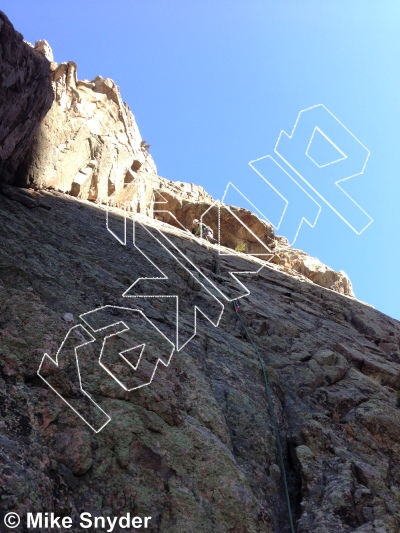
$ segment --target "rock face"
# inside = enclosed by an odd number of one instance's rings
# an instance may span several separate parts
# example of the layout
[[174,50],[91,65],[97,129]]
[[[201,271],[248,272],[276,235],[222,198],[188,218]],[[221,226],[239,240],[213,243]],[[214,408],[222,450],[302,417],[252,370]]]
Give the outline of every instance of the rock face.
[[174,182],[153,174],[139,172],[133,181],[117,192],[110,199],[110,205],[122,208],[134,213],[141,213],[181,229],[186,228],[190,230],[194,219],[200,219],[213,229],[215,238],[219,237],[220,245],[266,260],[302,274],[318,285],[349,296],[354,296],[351,281],[343,271],[336,272],[317,259],[300,250],[294,250],[290,248],[286,239],[275,235],[273,227],[248,210],[240,207],[220,205],[201,187],[190,183]]
[[191,230],[195,218],[200,219],[214,230],[214,238],[220,237],[220,243],[224,246],[234,249],[239,246],[242,251],[251,255],[272,257],[271,249],[275,246],[273,229],[271,225],[261,220],[257,216],[246,209],[232,206],[225,206],[216,201],[200,186],[188,183],[171,181],[156,175],[140,172],[136,179],[129,184],[121,191],[112,196],[110,204],[134,212],[142,213],[178,228],[186,228]]
[[[0,524],[11,510],[25,518],[27,512],[49,512],[73,518],[72,532],[80,533],[79,514],[83,510],[95,516],[118,517],[128,514],[151,517],[149,532],[249,533],[289,531],[289,520],[273,418],[277,420],[294,521],[297,533],[399,532],[400,524],[400,324],[352,298],[351,284],[344,272],[335,273],[300,250],[284,249],[284,240],[274,235],[272,228],[247,210],[217,203],[199,186],[161,179],[133,118],[113,80],[98,77],[91,82],[78,80],[74,62],[56,64],[46,40],[29,47],[0,12],[0,167],[2,184],[0,202]],[[90,396],[112,420],[100,431],[95,432],[71,408],[94,409],[81,386]],[[189,232],[194,218],[201,218],[219,234],[221,246],[200,241]],[[274,417],[269,409],[261,366],[243,326],[259,349],[271,390]],[[156,327],[158,339],[183,346],[169,364],[161,343],[152,344]],[[129,332],[113,328],[129,323],[140,332],[135,347],[152,350],[134,353]],[[109,202],[108,229],[130,233],[123,247],[106,228],[105,206]],[[133,384],[151,375],[151,385],[131,390],[124,386],[127,374]],[[90,335],[85,317],[90,311],[103,320]],[[133,241],[131,220],[125,227],[122,208],[135,215]],[[49,112],[34,134],[53,97],[50,73],[55,99]],[[31,185],[34,189],[19,189],[6,183]],[[232,309],[232,299],[239,299],[240,311]],[[161,361],[153,378],[151,372],[158,357]],[[40,369],[50,386],[37,375]]]
[[345,295],[354,296],[351,282],[347,274],[343,271],[336,272],[329,268],[316,258],[310,256],[301,250],[291,249],[286,249],[279,252],[279,247],[280,241],[278,241],[278,245],[272,260],[273,263],[282,265],[289,269],[291,269],[304,275],[309,279],[318,285],[325,287]]
[[25,43],[21,34],[16,31],[4,13],[0,11],[0,183],[13,183],[18,180],[20,168],[32,143],[34,135],[44,116],[50,108],[54,97],[49,72],[49,63],[45,56]]
[[[271,226],[246,209],[218,204],[200,187],[192,184],[169,181],[157,175],[155,164],[140,134],[133,115],[121,98],[119,89],[113,81],[99,76],[90,82],[78,80],[76,64],[72,62],[58,64],[54,62],[52,50],[46,40],[37,41],[34,47],[22,41],[22,36],[15,31],[4,14],[0,14],[0,45],[2,52],[2,65],[0,81],[1,108],[0,113],[0,181],[28,186],[38,189],[49,188],[68,193],[79,198],[126,208],[131,212],[145,214],[179,228],[192,228],[193,219],[198,218],[214,229],[215,236],[222,245],[281,264],[290,263],[292,268],[312,279],[315,283],[349,295],[353,295],[349,279],[321,264],[312,263],[306,254],[297,254],[295,261],[272,253],[275,248],[275,236]],[[54,98],[51,109],[42,121]]]
[[[106,202],[113,193],[123,189],[124,185],[134,180],[139,169],[152,173],[156,173],[156,167],[142,140],[133,115],[121,98],[118,86],[110,79],[99,76],[92,81],[81,81],[77,79],[76,63],[69,62],[58,65],[51,62],[51,78],[55,96],[53,104],[38,130],[25,171],[25,183],[36,188],[53,188],[84,199],[102,202]],[[40,41],[36,45],[52,60],[51,49]]]
[[[274,234],[272,226],[261,220],[257,216],[246,209],[232,206],[218,205],[212,197],[205,192],[203,188],[191,184],[179,182],[175,183],[161,181],[155,187],[159,203],[155,205],[154,217],[177,227],[191,228],[194,218],[200,219],[214,230],[215,238],[219,230],[221,245],[234,249],[240,247],[241,251],[253,255],[263,256],[267,255],[271,256],[271,250],[274,246]],[[167,212],[173,214],[172,218]]]
[[214,236],[218,237],[218,230],[221,245],[283,266],[288,269],[293,270],[303,275],[318,285],[349,296],[354,296],[351,281],[343,271],[336,272],[317,259],[312,257],[300,250],[294,250],[289,247],[286,239],[275,235],[272,226],[247,209],[233,206],[216,206],[215,200],[205,192],[203,188],[192,184],[177,182],[172,182],[156,176],[142,176],[140,183],[142,189],[127,189],[117,198],[124,201],[117,201],[115,205],[122,207],[129,205],[129,197],[145,198],[145,205],[151,205],[151,209],[136,208],[136,199],[132,211],[141,212],[179,228],[191,228],[194,218],[201,219],[214,230]]
[[[180,330],[184,339],[193,334],[193,311],[195,304],[211,315],[215,310],[195,271],[178,267],[154,236],[163,239],[160,229],[223,293],[234,294],[238,284],[228,275],[230,270],[257,270],[261,261],[232,251],[232,256],[219,255],[215,245],[200,245],[198,239],[168,224],[137,214],[135,244],[120,245],[105,228],[104,208],[63,194],[41,191],[35,196],[45,207],[32,208],[0,195],[0,351],[0,521],[9,510],[21,513],[46,511],[74,518],[73,533],[83,531],[78,525],[81,509],[98,516],[122,516],[127,513],[152,517],[149,532],[249,533],[289,531],[277,447],[259,363],[234,310],[226,301],[218,328],[198,315],[196,336],[174,357],[168,368],[160,365],[150,386],[126,393],[98,364],[103,335],[95,334],[96,341],[85,347],[79,359],[83,384],[113,420],[97,435],[36,375],[44,353],[54,357],[70,327],[81,323],[80,315],[106,305],[139,309],[170,338],[175,333],[175,300],[166,297],[125,299],[122,295],[138,278],[160,277],[155,265],[168,275],[168,279],[153,279],[131,288],[130,295],[177,295],[181,303]],[[265,363],[279,429],[297,533],[398,532],[400,527],[400,411],[395,402],[400,383],[400,323],[355,300],[319,286],[280,265],[267,265],[256,275],[240,277],[251,293],[240,301],[240,314]],[[73,352],[69,363],[60,360],[60,372],[55,371],[56,387],[72,402],[76,396]],[[123,223],[118,212],[109,216],[113,227]]]

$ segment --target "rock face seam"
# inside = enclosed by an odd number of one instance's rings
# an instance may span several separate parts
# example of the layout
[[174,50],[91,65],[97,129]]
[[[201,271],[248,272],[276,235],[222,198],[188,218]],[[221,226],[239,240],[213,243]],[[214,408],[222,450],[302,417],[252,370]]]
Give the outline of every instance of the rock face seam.
[[272,402],[270,386],[268,380],[264,363],[261,357],[260,353],[249,334],[247,329],[239,313],[239,304],[234,303],[235,312],[245,333],[246,337],[251,344],[259,360],[262,369],[265,386],[265,390],[267,398],[269,411],[272,420],[278,451],[281,475],[284,488],[290,531],[294,533],[294,516],[290,499],[288,483],[287,469],[285,463],[278,424],[275,416],[274,407]]

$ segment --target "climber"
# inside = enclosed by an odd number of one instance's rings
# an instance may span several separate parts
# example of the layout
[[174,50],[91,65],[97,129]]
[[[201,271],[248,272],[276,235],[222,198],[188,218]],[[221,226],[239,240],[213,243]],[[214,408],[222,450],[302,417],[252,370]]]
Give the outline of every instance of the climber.
[[196,219],[194,219],[193,222],[193,226],[192,233],[196,236],[201,236],[206,239],[210,241],[215,241],[214,237],[213,236],[213,231],[210,227]]

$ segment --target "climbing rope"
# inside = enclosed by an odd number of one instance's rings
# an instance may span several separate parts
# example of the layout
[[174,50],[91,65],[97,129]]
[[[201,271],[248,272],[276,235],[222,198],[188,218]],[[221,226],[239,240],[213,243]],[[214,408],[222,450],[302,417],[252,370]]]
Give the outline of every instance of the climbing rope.
[[258,357],[263,373],[268,405],[274,429],[279,454],[281,474],[282,475],[285,493],[290,526],[291,533],[295,533],[292,513],[287,482],[286,470],[285,468],[281,443],[278,426],[273,405],[270,387],[267,376],[264,362],[257,347],[252,340],[242,319],[239,312],[239,306],[236,301],[233,301],[234,309],[247,338],[252,345],[254,350]]

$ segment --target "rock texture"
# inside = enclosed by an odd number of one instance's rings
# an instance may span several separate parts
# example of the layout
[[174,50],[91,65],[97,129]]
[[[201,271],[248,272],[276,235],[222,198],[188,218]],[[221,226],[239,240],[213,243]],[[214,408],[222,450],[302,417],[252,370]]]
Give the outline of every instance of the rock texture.
[[216,201],[200,186],[183,182],[174,182],[153,174],[140,172],[136,178],[122,190],[114,194],[110,199],[110,205],[119,207],[135,213],[142,213],[178,228],[191,230],[194,218],[200,219],[214,230],[214,236],[217,240],[219,232],[220,244],[233,249],[239,247],[248,254],[263,257],[272,257],[271,249],[275,247],[273,227],[246,209],[232,206],[225,206]]
[[[191,228],[194,218],[200,219],[214,229],[215,237],[220,230],[220,242],[224,246],[234,249],[240,246],[242,250],[249,254],[262,256],[269,255],[271,258],[270,249],[274,247],[274,235],[272,226],[261,220],[257,216],[246,209],[232,206],[218,205],[212,197],[205,192],[203,188],[191,184],[179,182],[175,183],[166,183],[160,181],[155,188],[159,202],[155,207],[155,218],[169,223],[177,227]],[[172,213],[173,219],[168,213]]]
[[[88,348],[81,369],[86,385],[113,420],[97,435],[35,374],[45,351],[54,357],[68,329],[79,322],[80,314],[107,304],[140,308],[168,336],[175,325],[172,299],[122,299],[122,294],[137,278],[155,275],[155,268],[134,245],[121,246],[105,229],[105,209],[60,193],[39,192],[37,198],[50,209],[30,208],[8,197],[0,196],[0,444],[0,521],[7,511],[51,511],[76,518],[82,509],[97,515],[120,516],[127,512],[152,517],[150,532],[248,533],[289,531],[275,439],[259,363],[232,308],[226,304],[219,328],[199,317],[196,337],[174,357],[168,368],[160,367],[151,386],[128,393],[121,389],[97,364],[101,338]],[[280,432],[297,533],[398,532],[400,528],[400,411],[396,405],[396,394],[400,387],[400,323],[355,300],[319,286],[281,265],[268,265],[258,275],[242,277],[251,294],[241,300],[240,313],[265,362]],[[196,238],[163,222],[137,214],[136,243],[151,261],[171,276],[164,283],[164,293],[178,295],[182,304],[182,333],[188,336],[193,330],[193,308],[207,296],[192,274],[175,266],[148,232],[160,229],[225,292],[234,292],[236,283],[226,274],[232,269],[260,267],[260,260],[233,252],[231,257],[220,255],[212,244],[201,246]],[[60,374],[58,385],[71,395],[73,375],[71,366]],[[109,218],[114,225],[122,224],[122,217],[117,212]],[[74,521],[73,533],[81,531]]]
[[[261,219],[255,214],[244,208],[232,206],[217,205],[214,199],[205,192],[203,188],[192,184],[177,182],[172,182],[156,176],[151,178],[142,176],[144,194],[140,198],[145,198],[147,205],[151,205],[151,210],[143,210],[133,207],[133,211],[145,213],[157,219],[177,227],[190,229],[194,218],[202,219],[206,224],[213,228],[215,237],[219,237],[221,245],[258,257],[299,273],[305,276],[318,285],[349,296],[354,296],[351,281],[343,271],[337,272],[300,250],[291,249],[286,239],[275,234],[272,226]],[[126,207],[130,202],[116,202],[121,207]],[[124,199],[131,196],[132,192],[127,188],[125,195]],[[153,204],[147,203],[153,199]]]
[[[260,272],[237,276],[251,292],[240,300],[240,315],[260,352],[272,390],[273,411],[278,422],[293,515],[297,533],[399,532],[400,526],[400,324],[354,299],[347,275],[334,272],[301,251],[288,249],[271,227],[243,208],[222,206],[196,185],[172,182],[159,177],[133,117],[112,80],[99,77],[92,81],[78,81],[74,62],[56,64],[46,40],[29,47],[0,12],[0,181],[30,185],[35,189],[21,189],[2,183],[0,194],[0,524],[7,512],[49,512],[74,518],[73,533],[80,531],[78,516],[82,509],[97,516],[151,515],[150,532],[230,533],[287,532],[289,523],[272,417],[268,407],[261,367],[236,313],[221,293],[231,299],[243,294],[243,287],[229,272]],[[150,386],[127,392],[98,364],[105,334],[98,331],[86,346],[81,314],[101,308],[111,315],[113,327],[128,312],[120,307],[139,310],[173,343],[179,316],[179,343],[188,342],[167,367],[160,365]],[[68,331],[74,326],[75,344],[65,344],[66,354],[45,372],[54,387],[74,406],[81,402],[80,383],[112,418],[111,422],[97,434],[36,374],[45,352],[54,359]],[[193,218],[202,218],[220,236],[221,246],[200,241],[189,232]],[[135,217],[133,244],[129,220],[127,245],[123,246],[107,230],[104,205],[109,202],[108,227],[125,231],[122,207]],[[119,356],[107,363],[119,380],[125,380],[126,366]],[[146,345],[151,343],[153,331],[145,321],[141,330]],[[179,263],[171,259],[170,250],[182,251],[188,261]],[[50,75],[56,100],[31,140],[53,97]],[[208,293],[201,284],[203,274],[214,284]],[[79,342],[79,377],[76,370],[75,342]],[[124,343],[127,337],[120,333],[109,342]],[[193,310],[200,309],[218,328],[197,312],[196,329]],[[151,357],[160,357],[160,346],[153,346]]]
[[20,168],[32,143],[34,135],[41,122],[51,105],[54,97],[49,72],[49,62],[40,51],[33,49],[23,41],[22,35],[16,31],[4,13],[0,11],[0,182],[7,183],[13,183],[18,180]]
[[226,206],[215,201],[202,187],[190,183],[174,182],[153,174],[139,172],[133,181],[117,192],[110,199],[110,205],[118,207],[134,213],[141,213],[181,229],[191,229],[194,218],[200,219],[214,230],[214,236],[222,245],[285,267],[302,274],[318,285],[349,296],[354,296],[351,281],[343,271],[336,272],[317,259],[300,250],[291,249],[286,238],[274,235],[273,227],[245,208]]
[[336,272],[329,268],[316,258],[310,256],[301,250],[286,248],[283,250],[279,250],[282,241],[278,239],[278,244],[275,249],[275,253],[271,262],[282,265],[286,268],[291,269],[304,275],[309,279],[318,285],[328,288],[349,296],[354,296],[351,282],[347,274],[343,271]]
[[[41,124],[37,134],[24,170],[24,183],[36,188],[53,188],[84,199],[101,202],[106,202],[111,195],[123,189],[124,185],[135,179],[139,169],[152,173],[156,172],[155,164],[141,137],[133,115],[121,98],[119,88],[111,79],[98,76],[92,81],[81,81],[77,79],[77,68],[74,62],[58,64],[51,62],[51,77],[55,98],[53,105]],[[36,46],[52,60],[52,53],[46,42],[39,41]]]
[[[353,295],[349,280],[341,274],[311,260],[304,254],[298,253],[295,260],[272,253],[276,244],[273,228],[245,208],[220,206],[200,186],[167,180],[157,175],[154,162],[140,134],[133,115],[121,98],[118,86],[110,79],[99,76],[90,82],[77,80],[77,68],[74,62],[58,64],[54,62],[53,53],[46,40],[37,41],[34,47],[22,41],[22,36],[15,31],[5,15],[0,14],[0,46],[2,61],[0,79],[1,106],[0,111],[0,181],[38,188],[55,189],[83,199],[123,207],[132,212],[145,214],[179,228],[192,228],[193,218],[200,218],[213,229],[221,245],[282,264],[290,264],[292,268],[304,274],[318,284],[349,295]],[[42,121],[54,98],[51,109]]]

